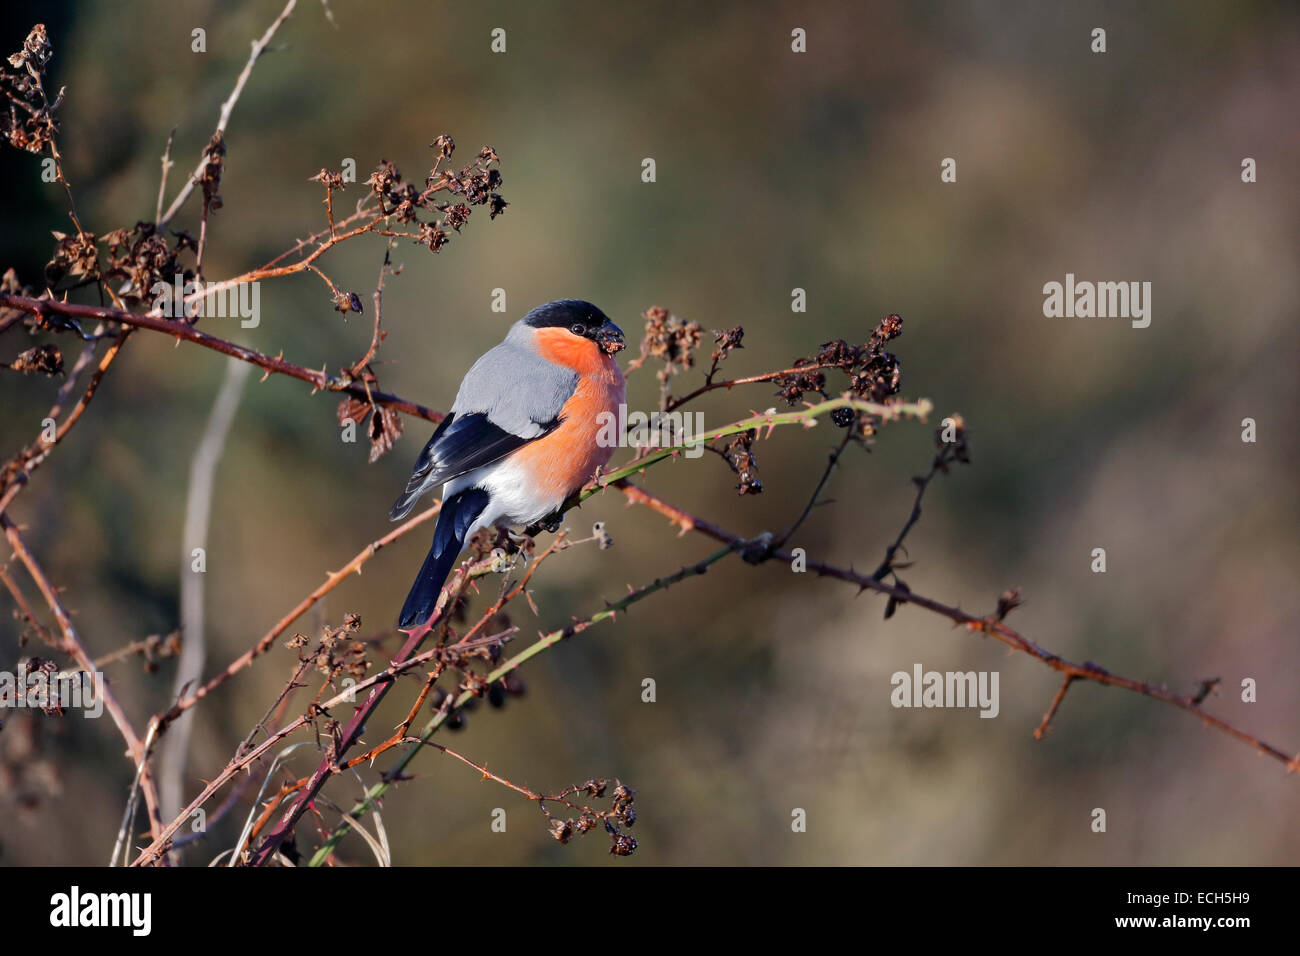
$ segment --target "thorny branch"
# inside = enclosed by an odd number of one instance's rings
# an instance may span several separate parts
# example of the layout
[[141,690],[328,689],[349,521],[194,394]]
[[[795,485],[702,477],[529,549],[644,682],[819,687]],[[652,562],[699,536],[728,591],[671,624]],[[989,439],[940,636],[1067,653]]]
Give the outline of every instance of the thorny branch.
[[[0,524],[13,551],[25,568],[53,614],[64,639],[64,650],[74,658],[82,671],[88,674],[96,673],[95,666],[71,620],[71,616],[58,595],[57,591],[27,548],[18,528],[6,514],[0,511]],[[139,786],[145,798],[151,832],[156,834],[161,822],[156,788],[149,767],[146,749],[108,684],[104,680],[103,693],[103,705],[126,742],[130,759],[138,766],[142,766],[139,776]]]
[[939,473],[948,473],[949,465],[954,461],[966,463],[970,461],[964,422],[958,415],[946,420],[943,427],[952,431],[952,440],[944,440],[941,432],[937,445],[938,449],[927,475],[912,478],[917,490],[912,509],[906,522],[896,538],[887,548],[884,559],[873,575],[873,579],[880,580],[893,573],[896,583],[899,579],[894,571],[900,566],[894,561],[898,551],[903,548],[903,542],[921,516],[921,505],[923,497],[930,484]]
[[[382,700],[391,685],[384,683],[375,687],[352,717],[332,753],[327,753],[297,798],[294,804],[261,844],[250,861],[254,865],[260,865],[274,856],[285,837],[292,833],[297,821],[332,773],[337,772],[336,766],[343,753],[358,741],[368,719]],[[441,623],[448,603],[445,599],[437,606],[431,620],[411,631],[406,642],[393,660],[395,664],[402,662],[419,648],[434,626]],[[540,555],[519,586],[516,592],[523,592],[537,567],[564,544],[564,536],[560,536]],[[444,589],[443,598],[451,600],[453,608],[457,596],[468,580],[468,576],[461,574],[454,579],[449,589]],[[458,642],[451,647],[458,648],[462,645]]]
[[494,686],[511,678],[519,667],[533,657],[603,621],[612,620],[634,604],[683,580],[706,573],[711,565],[750,544],[738,539],[733,543],[698,562],[637,589],[632,589],[619,601],[606,603],[605,609],[560,629],[544,634],[532,645],[502,663],[482,678],[478,685],[462,690],[458,697],[448,696],[424,729],[417,744],[412,746],[336,827],[311,861],[312,866],[321,865],[329,856],[355,820],[374,808],[393,783],[402,779],[406,767],[420,749],[449,718],[485,691],[483,685]]
[[[550,826],[551,835],[561,843],[567,843],[575,835],[584,835],[602,825],[612,838],[611,855],[630,856],[638,846],[635,838],[619,830],[618,825],[630,827],[637,817],[633,808],[634,791],[617,781],[609,810],[596,810],[585,804],[577,804],[566,798],[581,793],[603,798],[608,785],[605,779],[593,779],[579,785],[571,785],[555,795],[544,795],[515,784],[449,748],[427,740],[423,745],[433,748],[479,771],[485,780],[491,780],[519,793],[531,802],[536,803]],[[556,819],[545,805],[549,802],[561,804],[568,809],[578,811],[578,818]]]
[[313,391],[330,391],[342,393],[434,422],[441,421],[441,414],[418,404],[370,387],[348,375],[332,376],[322,370],[312,370],[277,357],[267,355],[199,330],[182,321],[116,309],[77,305],[49,299],[38,299],[0,292],[0,308],[12,308],[45,318],[56,316],[117,322],[126,326],[164,333],[177,339],[202,346],[260,367],[268,374],[275,373],[298,379],[313,386]]

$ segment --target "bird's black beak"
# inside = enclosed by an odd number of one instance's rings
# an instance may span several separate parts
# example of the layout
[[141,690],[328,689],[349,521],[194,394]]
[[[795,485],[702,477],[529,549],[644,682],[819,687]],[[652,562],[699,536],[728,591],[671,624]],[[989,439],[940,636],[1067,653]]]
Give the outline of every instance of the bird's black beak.
[[607,318],[595,333],[594,340],[605,353],[612,355],[625,348],[625,337],[623,331]]

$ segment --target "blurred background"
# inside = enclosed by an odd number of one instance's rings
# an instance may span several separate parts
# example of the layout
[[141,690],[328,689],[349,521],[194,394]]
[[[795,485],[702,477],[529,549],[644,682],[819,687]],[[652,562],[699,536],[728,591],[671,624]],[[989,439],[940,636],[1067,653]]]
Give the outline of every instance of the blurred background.
[[[902,314],[903,395],[935,402],[936,421],[886,427],[869,456],[853,448],[794,544],[823,560],[870,570],[904,522],[940,416],[959,411],[968,423],[974,463],[936,481],[908,546],[912,589],[981,614],[1010,586],[1026,601],[1009,622],[1050,650],[1186,693],[1206,676],[1224,679],[1206,708],[1285,749],[1300,747],[1296,392],[1300,11],[1286,3],[1040,3],[500,4],[355,3],[302,0],[254,71],[229,125],[223,208],[213,216],[204,274],[217,280],[260,264],[324,225],[323,190],[307,177],[354,157],[361,181],[382,157],[422,182],[436,134],[453,135],[464,163],[485,143],[499,151],[508,211],[492,222],[482,209],[439,256],[406,242],[385,295],[381,386],[435,408],[448,408],[465,368],[531,306],[562,296],[590,298],[639,340],[642,310],[658,304],[711,330],[744,325],[744,347],[724,367],[730,377],[781,368],[833,337],[860,343],[887,312]],[[1076,684],[1044,741],[1031,736],[1059,683],[1054,672],[910,606],[883,621],[884,600],[840,583],[732,559],[527,663],[527,695],[438,739],[512,780],[549,793],[591,777],[619,778],[637,790],[636,857],[615,862],[599,833],[561,847],[526,801],[431,751],[383,809],[396,864],[1283,864],[1300,852],[1300,784],[1284,768],[1171,708],[1122,691]],[[177,628],[186,477],[227,359],[144,332],[133,337],[84,418],[9,510],[70,606],[92,655]],[[2,52],[16,51],[33,22],[46,22],[54,45],[53,86],[67,85],[60,143],[85,227],[100,234],[153,216],[163,144],[176,126],[170,198],[196,160],[250,47],[283,6],[280,2],[10,3],[0,13]],[[340,442],[336,400],[283,377],[249,381],[219,468],[206,567],[208,676],[249,646],[330,572],[389,529],[386,512],[432,426],[410,418],[394,453],[368,465],[365,443]],[[106,863],[132,777],[111,721],[15,713],[0,733],[0,864]],[[576,549],[546,564],[536,580],[537,617],[513,607],[522,642],[716,549],[610,492],[569,516],[575,536],[605,520],[617,546]],[[260,328],[210,318],[204,328],[310,367],[350,365],[368,346],[381,240],[348,242],[321,263],[338,284],[361,294],[367,314],[344,320],[312,275],[263,282]],[[786,528],[814,488],[835,432],[784,429],[755,447],[766,493],[742,497],[715,456],[651,470],[649,489],[742,535]],[[289,677],[295,657],[284,642],[198,708],[185,784],[188,799],[222,766]],[[68,228],[61,191],[39,181],[39,159],[0,151],[0,264],[39,286],[54,230]],[[432,533],[421,528],[375,558],[292,628],[310,636],[354,611],[368,633],[390,626]],[[998,670],[1002,712],[892,709],[890,674],[926,670]],[[1153,322],[1043,317],[1043,284],[1082,279],[1152,282]],[[3,373],[0,452],[6,459],[34,438],[59,382]],[[136,726],[170,702],[174,660],[146,675],[137,658],[107,669]],[[711,395],[697,405],[711,428],[780,402],[763,384]],[[253,791],[183,859],[200,866],[233,843]],[[629,406],[654,409],[658,389],[650,366],[629,377]],[[41,647],[21,648],[5,592],[0,669]],[[397,724],[419,685],[411,679],[387,698],[378,725]],[[327,792],[350,805],[360,784],[339,778]],[[192,201],[172,225],[197,231],[199,204]],[[288,764],[305,776],[318,757],[305,747]],[[339,857],[374,862],[355,835]],[[1242,158],[1258,161],[1258,183],[1241,182]],[[807,313],[791,313],[792,288],[807,289]],[[207,54],[189,51],[194,27],[207,30]],[[1107,30],[1107,53],[1090,52],[1092,28]],[[957,183],[939,181],[944,157],[957,159]],[[1239,700],[1245,677],[1258,681],[1258,703]],[[1095,807],[1107,809],[1108,833],[1090,832]],[[494,288],[506,289],[508,315],[490,311]],[[793,28],[807,30],[807,54],[790,51]],[[509,812],[505,835],[489,828],[495,807]],[[792,809],[807,810],[807,833],[791,832]],[[1258,443],[1241,442],[1244,417],[1257,421]],[[1107,549],[1107,573],[1089,570],[1096,547]],[[495,27],[506,29],[507,53],[488,48]],[[641,182],[643,158],[656,159],[657,182]],[[644,678],[656,680],[657,703],[641,702]]]

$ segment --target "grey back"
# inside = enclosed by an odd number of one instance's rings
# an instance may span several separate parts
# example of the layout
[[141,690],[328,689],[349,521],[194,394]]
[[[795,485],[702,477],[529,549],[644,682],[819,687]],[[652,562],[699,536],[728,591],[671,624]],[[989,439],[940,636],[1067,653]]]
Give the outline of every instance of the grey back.
[[537,353],[532,346],[533,331],[520,322],[513,324],[504,340],[479,358],[464,377],[451,411],[458,414],[482,412],[497,426],[520,437],[535,438],[558,418],[565,403],[574,393],[578,379],[577,372],[549,361]]

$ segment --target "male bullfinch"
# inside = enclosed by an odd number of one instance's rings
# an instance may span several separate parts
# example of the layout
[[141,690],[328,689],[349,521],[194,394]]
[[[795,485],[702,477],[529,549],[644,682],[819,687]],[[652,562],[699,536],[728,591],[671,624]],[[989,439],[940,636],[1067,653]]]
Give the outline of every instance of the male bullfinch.
[[625,377],[612,355],[625,346],[624,334],[600,309],[583,300],[563,299],[535,308],[511,327],[504,340],[480,357],[466,375],[451,409],[421,453],[404,491],[390,511],[390,520],[405,519],[423,494],[443,484],[443,500],[430,550],[402,608],[398,627],[405,629],[419,626],[431,617],[443,585],[469,536],[477,529],[499,523],[528,526],[556,514],[565,500],[580,489],[610,458],[614,449],[597,444],[604,411],[616,414],[625,397]]

